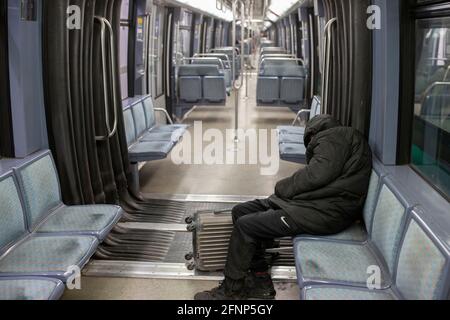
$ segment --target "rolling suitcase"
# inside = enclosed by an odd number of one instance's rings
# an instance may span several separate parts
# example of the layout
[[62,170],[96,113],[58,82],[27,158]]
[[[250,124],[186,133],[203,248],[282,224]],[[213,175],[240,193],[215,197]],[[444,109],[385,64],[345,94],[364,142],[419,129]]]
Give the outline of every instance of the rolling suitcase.
[[209,272],[224,271],[230,238],[233,230],[233,223],[231,209],[219,211],[200,211],[194,214],[194,216],[186,219],[188,226],[188,231],[193,232],[193,252],[186,255],[187,267],[191,270],[195,269],[204,272]]
[[[194,216],[186,218],[187,228],[193,235],[193,252],[186,255],[187,265],[187,269],[205,272],[216,272],[223,271],[225,267],[227,257],[230,238],[233,230],[233,221],[230,209],[218,211],[209,210],[196,212]],[[291,237],[290,238],[276,239],[274,249],[267,249],[268,257],[268,263],[273,266],[291,266],[295,265],[295,261],[293,253],[293,246]]]

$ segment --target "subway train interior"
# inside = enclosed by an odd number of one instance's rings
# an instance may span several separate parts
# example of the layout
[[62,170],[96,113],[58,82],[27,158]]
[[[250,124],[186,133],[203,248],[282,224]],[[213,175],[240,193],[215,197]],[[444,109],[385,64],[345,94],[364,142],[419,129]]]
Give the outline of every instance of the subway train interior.
[[233,224],[230,211],[239,204],[273,195],[276,183],[309,166],[312,155],[305,138],[306,127],[314,118],[330,115],[344,126],[356,129],[370,144],[373,166],[365,199],[354,225],[338,234],[307,234],[279,238],[264,252],[276,290],[276,300],[450,300],[450,1],[425,0],[0,0],[0,300],[193,300],[196,293],[217,287],[223,276]]

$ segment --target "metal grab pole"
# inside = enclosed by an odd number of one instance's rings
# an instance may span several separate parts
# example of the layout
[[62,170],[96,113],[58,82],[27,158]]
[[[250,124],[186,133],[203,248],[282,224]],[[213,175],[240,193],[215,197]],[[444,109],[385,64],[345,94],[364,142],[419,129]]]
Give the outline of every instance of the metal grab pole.
[[238,134],[239,124],[239,92],[242,87],[243,83],[242,77],[240,81],[237,85],[236,72],[236,61],[237,57],[236,53],[237,27],[236,29],[237,23],[237,4],[240,3],[241,7],[241,54],[240,52],[241,60],[241,71],[244,67],[245,62],[244,59],[244,32],[245,10],[245,3],[241,0],[234,0],[232,5],[233,17],[233,32],[232,37],[233,45],[232,43],[233,51],[233,87],[235,91],[235,133],[234,142],[237,143],[239,142]]
[[332,39],[331,28],[334,23],[337,22],[337,18],[333,18],[329,20],[325,26],[324,30],[326,42],[326,45],[324,49],[324,60],[323,75],[322,80],[323,78],[322,89],[322,109],[324,110],[324,114],[328,114],[328,91],[329,78],[331,59],[331,41]]

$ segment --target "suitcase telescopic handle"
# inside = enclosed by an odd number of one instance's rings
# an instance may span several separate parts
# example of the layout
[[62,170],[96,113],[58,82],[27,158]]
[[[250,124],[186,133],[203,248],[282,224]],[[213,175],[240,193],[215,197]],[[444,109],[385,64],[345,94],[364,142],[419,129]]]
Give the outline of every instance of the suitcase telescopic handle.
[[214,212],[215,215],[223,214],[227,214],[231,213],[232,209],[225,209],[221,210],[215,211]]

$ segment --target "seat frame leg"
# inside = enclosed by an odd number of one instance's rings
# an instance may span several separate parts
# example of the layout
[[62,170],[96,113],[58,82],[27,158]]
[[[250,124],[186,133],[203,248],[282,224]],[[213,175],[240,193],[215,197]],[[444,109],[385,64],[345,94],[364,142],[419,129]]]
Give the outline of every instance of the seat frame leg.
[[129,184],[129,189],[133,196],[140,198],[141,194],[140,189],[139,168],[139,164],[137,163],[131,163],[131,180]]

